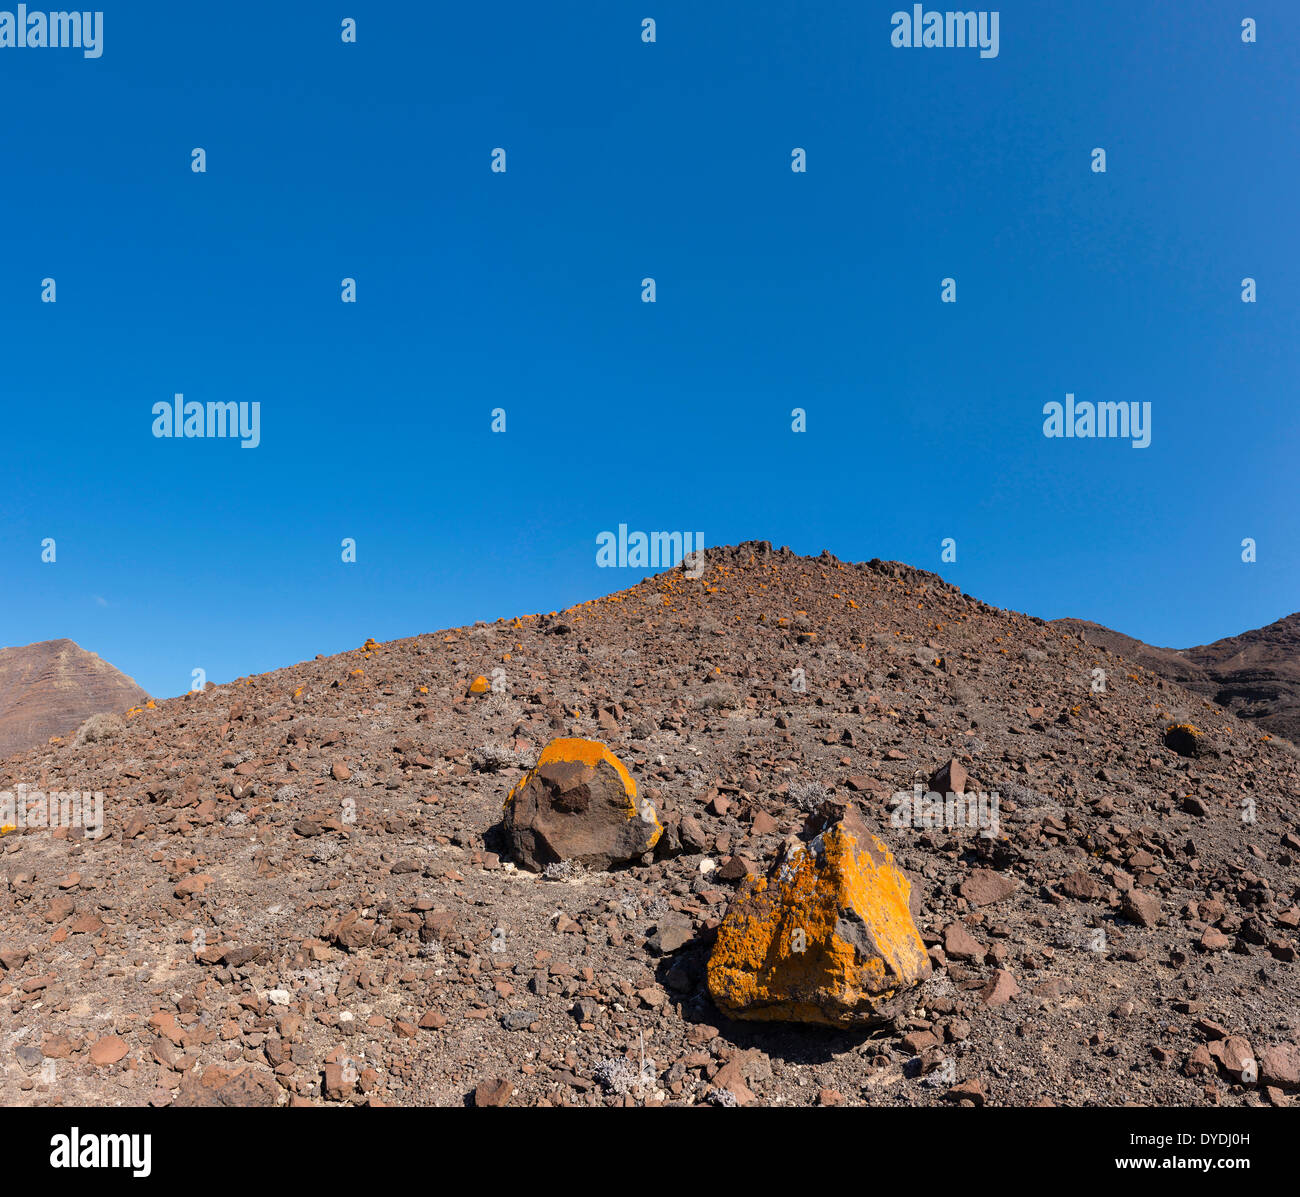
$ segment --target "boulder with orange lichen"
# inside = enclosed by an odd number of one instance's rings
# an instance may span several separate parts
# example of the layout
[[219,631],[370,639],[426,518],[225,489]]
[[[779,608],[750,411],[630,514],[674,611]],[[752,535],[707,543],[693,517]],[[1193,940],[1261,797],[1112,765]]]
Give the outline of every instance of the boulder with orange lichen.
[[638,798],[636,783],[622,763],[602,742],[568,738],[553,740],[542,752],[535,767],[516,784],[506,799],[503,826],[514,857],[527,869],[541,872],[548,864],[569,861],[600,870],[638,858],[656,845],[663,830],[651,802]]
[[910,998],[908,990],[931,974],[931,964],[912,915],[912,884],[854,806],[828,813],[814,838],[792,844],[766,877],[745,879],[719,928],[707,969],[709,990],[718,1007],[735,1018],[813,1023],[841,1027],[869,1025],[890,1019]]

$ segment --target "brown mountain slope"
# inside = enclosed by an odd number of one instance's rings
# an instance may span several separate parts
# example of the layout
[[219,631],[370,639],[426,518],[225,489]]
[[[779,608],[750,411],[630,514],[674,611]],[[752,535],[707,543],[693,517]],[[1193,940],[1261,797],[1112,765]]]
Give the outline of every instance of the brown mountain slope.
[[[1265,627],[1207,645],[1184,650],[1184,657],[1204,670],[1213,688],[1213,700],[1258,723],[1271,733],[1283,735],[1294,743],[1300,743],[1300,615],[1298,611]],[[1210,686],[1195,686],[1198,691],[1209,693]]]
[[1106,648],[1111,652],[1179,684],[1189,686],[1206,681],[1205,671],[1198,665],[1186,659],[1178,650],[1151,646],[1137,639],[1090,621],[1067,618],[1052,621],[1054,625],[1072,632],[1088,642]]
[[1065,619],[1054,621],[1055,625],[1072,631],[1089,641],[1207,697],[1244,718],[1255,721],[1270,734],[1283,736],[1300,744],[1300,613],[1295,613],[1264,627],[1202,646],[1180,650],[1153,647],[1131,637],[1085,620]]
[[90,651],[86,651],[67,638],[0,649],[0,759],[44,742],[51,736],[71,733],[90,715],[105,712],[119,713],[149,697],[146,692],[128,677]]
[[[1291,748],[1170,682],[1042,621],[992,608],[908,566],[805,558],[753,542],[708,552],[701,579],[673,571],[563,612],[443,631],[324,657],[159,703],[108,742],[44,745],[0,765],[0,792],[24,783],[104,791],[106,834],[96,839],[27,827],[0,840],[0,1103],[391,1103],[630,1104],[1283,1104],[1299,1085],[1300,763]],[[712,1002],[705,969],[718,927],[745,873],[767,869],[827,796],[856,803],[912,880],[917,924],[934,971],[875,1033],[732,1020]],[[525,872],[507,857],[498,827],[507,793],[557,736],[601,739],[621,760],[666,829],[653,854],[622,870]],[[891,820],[891,799],[955,759],[1001,807],[993,833]],[[1170,722],[1196,723],[1195,760],[1164,745]],[[1109,674],[1104,693],[1090,686],[1099,661]]]

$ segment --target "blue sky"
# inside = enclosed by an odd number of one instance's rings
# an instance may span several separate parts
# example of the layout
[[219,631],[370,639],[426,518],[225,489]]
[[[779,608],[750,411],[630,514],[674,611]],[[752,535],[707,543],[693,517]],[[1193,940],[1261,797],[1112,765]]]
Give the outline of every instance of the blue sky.
[[[707,545],[757,538],[846,559],[892,558],[930,569],[989,602],[1042,615],[1092,618],[1160,645],[1189,646],[1262,625],[1300,607],[1296,463],[1300,5],[1012,0],[1000,5],[1000,54],[891,46],[892,3],[732,4],[605,0],[551,6],[279,3],[258,10],[134,2],[104,9],[104,52],[0,48],[0,220],[6,233],[0,269],[6,481],[0,501],[0,643],[71,637],[161,696],[184,692],[197,666],[216,682],[382,639],[563,606],[632,584],[641,572],[595,568],[595,536],[617,528],[700,531]],[[1068,393],[1089,402],[1151,401],[1153,444],[1044,438],[1042,406]],[[152,437],[152,406],[180,392],[189,400],[261,403],[261,443]],[[956,278],[958,303],[940,303],[942,278]],[[342,278],[357,279],[358,303],[340,302]],[[1259,302],[1240,302],[1245,276],[1258,279]],[[641,303],[641,278],[657,279],[657,303]],[[1240,40],[1245,15],[1258,20],[1258,44]],[[341,42],[342,18],[357,19],[357,44]],[[191,172],[192,148],[207,150],[207,174]],[[342,538],[356,538],[357,563],[340,561]],[[1241,562],[1242,538],[1258,541],[1258,562]],[[792,148],[807,150],[807,173],[790,171]],[[1107,174],[1089,169],[1096,146],[1107,149]],[[490,431],[492,408],[507,410],[507,432]],[[641,42],[644,16],[657,20],[657,43]],[[940,562],[943,538],[957,540],[957,562]],[[807,410],[807,432],[791,432],[792,408]],[[57,303],[41,303],[43,278],[56,279]],[[57,562],[41,563],[43,538],[56,538]],[[489,170],[494,147],[507,150],[506,173]]]

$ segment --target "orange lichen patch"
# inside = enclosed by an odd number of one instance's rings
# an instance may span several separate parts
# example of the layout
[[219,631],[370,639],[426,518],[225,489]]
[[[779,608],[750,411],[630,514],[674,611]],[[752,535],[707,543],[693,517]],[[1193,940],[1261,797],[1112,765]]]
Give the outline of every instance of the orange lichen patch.
[[1166,727],[1166,734],[1177,731],[1181,731],[1196,737],[1200,737],[1203,733],[1192,725],[1188,723],[1174,723]]
[[156,709],[156,702],[152,699],[148,699],[145,705],[145,709],[149,709],[151,710]]
[[[635,781],[625,766],[605,744],[599,741],[580,738],[562,738],[551,741],[543,750],[534,768],[516,783],[504,800],[508,805],[517,792],[523,788],[540,768],[549,764],[582,764],[594,770],[603,762],[612,767],[622,784],[624,795],[627,801],[629,819],[641,815],[642,811],[637,802],[637,787]],[[652,807],[647,804],[646,808],[651,814],[656,827],[655,841],[662,832],[662,827]]]
[[618,773],[630,801],[632,814],[637,813],[634,803],[637,793],[635,781],[621,761],[602,742],[578,738],[556,739],[548,744],[539,757],[538,765],[556,762],[571,763],[582,763],[594,769],[602,760],[609,763]]
[[0,837],[14,832],[17,830],[17,824],[6,824],[0,827]]
[[422,694],[428,694],[428,688],[425,684],[418,687],[418,692]]
[[476,695],[481,695],[487,693],[490,688],[490,684],[486,678],[480,675],[473,680],[468,687],[469,693]]
[[355,677],[364,676],[364,670],[360,668],[352,670],[350,675]]
[[768,1021],[785,1020],[844,1026],[876,1022],[890,997],[930,975],[930,962],[909,908],[911,885],[881,841],[869,833],[859,817],[851,817],[835,824],[807,845],[797,845],[768,877],[747,879],[720,926],[708,966],[708,987],[718,1005],[737,1017]]

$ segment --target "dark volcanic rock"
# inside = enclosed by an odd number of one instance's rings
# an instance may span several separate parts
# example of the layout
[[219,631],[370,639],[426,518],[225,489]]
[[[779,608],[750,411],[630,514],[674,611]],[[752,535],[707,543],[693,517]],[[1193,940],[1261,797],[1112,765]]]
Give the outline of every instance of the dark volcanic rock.
[[599,870],[627,862],[653,849],[663,831],[653,807],[646,799],[638,799],[636,783],[622,764],[601,742],[577,739],[559,739],[547,745],[536,765],[508,795],[503,823],[508,842],[516,859],[527,868],[539,872],[549,864],[568,861]]

